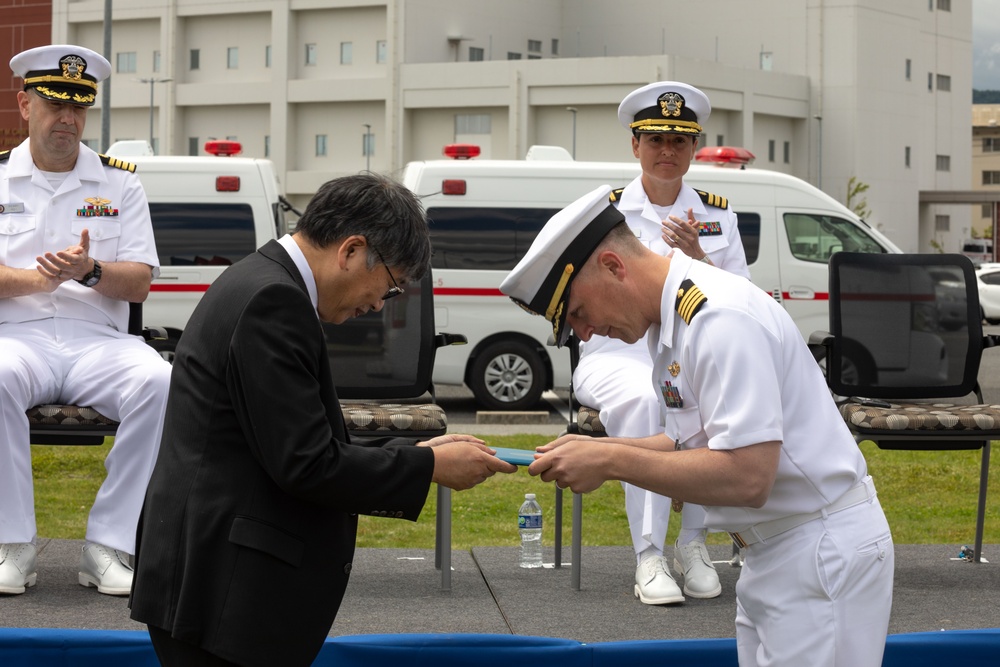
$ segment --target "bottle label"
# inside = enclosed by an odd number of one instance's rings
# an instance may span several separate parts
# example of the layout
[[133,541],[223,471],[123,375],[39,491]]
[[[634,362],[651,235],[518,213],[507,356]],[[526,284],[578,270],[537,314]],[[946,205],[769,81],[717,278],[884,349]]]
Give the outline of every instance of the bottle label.
[[519,529],[538,529],[542,528],[542,515],[519,515],[518,519]]

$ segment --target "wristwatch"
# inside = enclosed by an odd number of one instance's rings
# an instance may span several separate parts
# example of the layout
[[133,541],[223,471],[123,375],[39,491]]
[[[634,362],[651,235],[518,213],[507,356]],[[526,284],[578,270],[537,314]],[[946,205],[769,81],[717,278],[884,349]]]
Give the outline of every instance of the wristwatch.
[[82,278],[77,280],[77,282],[88,288],[92,288],[98,284],[102,276],[102,268],[100,263],[95,259],[93,259],[93,269]]

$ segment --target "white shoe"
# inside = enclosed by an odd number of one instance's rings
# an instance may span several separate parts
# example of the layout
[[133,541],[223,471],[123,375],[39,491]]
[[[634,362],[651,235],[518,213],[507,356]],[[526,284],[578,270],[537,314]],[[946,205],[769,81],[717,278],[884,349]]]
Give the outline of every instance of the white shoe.
[[684,579],[683,593],[694,598],[704,599],[718,597],[721,593],[722,589],[718,574],[712,562],[705,544],[697,540],[684,545],[675,544],[674,555],[675,553],[674,568]]
[[37,547],[30,543],[10,543],[8,544],[0,544],[0,594],[16,595],[24,593],[27,587],[35,586],[37,577],[36,564]]
[[96,586],[99,593],[117,596],[126,596],[130,594],[133,577],[133,570],[129,563],[129,557],[124,552],[95,543],[87,543],[82,549],[80,568],[78,579],[80,585],[87,587]]
[[639,598],[641,602],[652,605],[669,604],[676,604],[684,602],[684,596],[669,572],[666,558],[662,556],[648,556],[641,561],[636,569],[634,595]]

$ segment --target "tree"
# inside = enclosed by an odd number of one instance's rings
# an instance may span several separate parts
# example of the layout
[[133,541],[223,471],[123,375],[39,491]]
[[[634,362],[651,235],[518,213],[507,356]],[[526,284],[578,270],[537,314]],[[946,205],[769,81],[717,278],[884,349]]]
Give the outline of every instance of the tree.
[[872,211],[867,205],[867,199],[860,197],[869,189],[870,185],[860,181],[855,176],[851,176],[848,181],[847,188],[846,206],[862,219],[867,219],[871,217]]

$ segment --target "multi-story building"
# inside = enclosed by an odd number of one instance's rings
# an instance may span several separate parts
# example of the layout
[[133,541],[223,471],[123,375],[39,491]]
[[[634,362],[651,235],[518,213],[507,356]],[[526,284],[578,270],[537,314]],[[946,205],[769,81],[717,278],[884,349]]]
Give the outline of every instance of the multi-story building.
[[[1000,105],[992,104],[977,104],[972,106],[972,144],[971,148],[972,172],[972,190],[996,193],[1000,197]],[[994,211],[996,204],[991,202],[985,202],[972,207],[970,229],[970,236],[980,238],[987,236],[995,238],[993,233],[995,220]]]
[[[327,179],[365,169],[395,173],[409,160],[439,157],[445,143],[474,142],[491,158],[521,158],[532,144],[561,144],[581,159],[633,160],[626,131],[617,123],[616,106],[628,91],[653,80],[683,80],[706,90],[714,107],[703,142],[744,146],[757,155],[756,166],[796,174],[844,202],[850,178],[870,186],[863,196],[869,219],[907,251],[956,246],[969,215],[967,204],[920,204],[921,192],[970,188],[971,0],[702,0],[694,3],[675,0],[505,0],[117,0],[113,1],[111,139],[150,138],[159,153],[194,154],[209,137],[239,139],[247,154],[274,159],[289,197],[301,204]],[[105,0],[53,0],[52,41],[80,43],[101,52]],[[99,149],[100,123],[92,117],[85,139]]]

